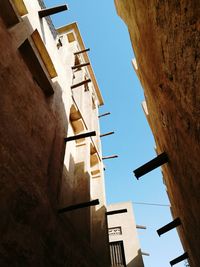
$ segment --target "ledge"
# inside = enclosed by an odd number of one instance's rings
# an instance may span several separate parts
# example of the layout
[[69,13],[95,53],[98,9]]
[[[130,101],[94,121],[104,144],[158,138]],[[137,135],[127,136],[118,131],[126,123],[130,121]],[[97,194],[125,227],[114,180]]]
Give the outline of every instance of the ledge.
[[44,63],[51,78],[55,78],[57,76],[57,72],[56,71],[53,63],[47,50],[39,33],[38,30],[35,30],[31,36],[33,40]]
[[28,11],[25,5],[23,0],[12,0],[12,1],[16,8],[20,16],[24,16],[24,15],[28,14]]

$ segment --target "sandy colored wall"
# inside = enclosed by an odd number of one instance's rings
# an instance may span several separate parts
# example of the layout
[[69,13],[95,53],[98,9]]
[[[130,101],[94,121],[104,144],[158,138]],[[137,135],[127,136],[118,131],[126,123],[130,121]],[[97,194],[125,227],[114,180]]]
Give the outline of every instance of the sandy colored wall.
[[185,250],[189,253],[191,266],[196,267],[200,265],[200,258],[198,249],[199,245],[199,240],[195,237],[200,236],[199,227],[200,220],[199,205],[199,192],[200,186],[199,179],[200,173],[199,169],[200,141],[199,137],[200,129],[199,108],[200,104],[199,91],[200,82],[199,77],[200,64],[199,57],[200,30],[199,25],[199,20],[200,6],[199,1],[150,1],[147,6],[146,1],[115,0],[118,13],[127,24],[138,67],[137,73],[144,89],[147,106],[149,114],[148,119],[156,141],[158,153],[166,151],[169,157],[169,163],[163,169],[168,192],[172,206],[173,216],[181,218],[182,226],[178,229]]
[[[80,213],[74,212],[69,215],[58,215],[57,210],[63,206],[91,200],[90,145],[89,141],[85,141],[86,145],[84,149],[77,146],[75,142],[65,145],[64,138],[74,134],[70,121],[70,109],[73,103],[71,88],[72,74],[71,66],[74,64],[73,45],[66,42],[65,52],[58,49],[45,19],[40,22],[37,11],[41,8],[36,1],[24,1],[29,12],[24,18],[19,18],[19,22],[11,28],[6,27],[4,20],[0,19],[0,35],[1,39],[0,48],[0,85],[1,89],[0,108],[0,182],[1,186],[0,193],[0,210],[4,216],[0,222],[1,241],[0,246],[0,266],[7,266],[73,266],[81,266],[85,267],[102,266],[98,258],[109,258],[105,248],[107,244],[102,242],[100,255],[91,249],[91,224],[96,222],[91,220],[91,212],[90,208],[83,209]],[[38,83],[33,79],[33,75],[28,68],[18,49],[37,27],[39,33],[52,60],[58,76],[52,79],[51,82],[54,94],[50,96],[46,96]],[[101,213],[101,220],[105,220],[105,213]]]

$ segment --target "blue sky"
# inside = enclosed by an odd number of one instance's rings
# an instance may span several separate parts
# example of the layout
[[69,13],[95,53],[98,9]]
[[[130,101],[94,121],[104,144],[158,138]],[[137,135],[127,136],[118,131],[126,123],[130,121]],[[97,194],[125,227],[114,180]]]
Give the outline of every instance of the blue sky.
[[[58,14],[52,17],[54,24],[58,27],[77,21],[80,30],[86,47],[90,48],[89,56],[100,88],[104,99],[105,105],[100,108],[100,113],[110,111],[112,115],[101,118],[101,129],[102,133],[114,130],[114,135],[102,138],[103,152],[103,156],[118,154],[119,158],[105,161],[106,168],[105,175],[107,200],[108,204],[115,202],[129,201],[138,202],[145,202],[167,204],[169,203],[162,180],[160,171],[156,170],[144,176],[138,181],[133,174],[133,170],[155,157],[155,153],[154,149],[155,143],[141,106],[141,102],[144,100],[143,91],[131,64],[131,61],[134,56],[127,28],[123,22],[117,15],[114,4],[114,0],[70,0],[66,1],[46,0],[45,2],[48,7],[59,4],[63,4],[67,3],[69,7],[69,11]],[[157,229],[163,226],[172,220],[168,207],[163,207],[139,205],[134,204],[134,211],[137,224],[147,225],[147,230],[138,230],[142,251],[150,253],[150,257],[144,257],[145,267],[166,267],[170,266],[169,261],[184,253],[176,232],[177,231],[173,230],[159,238],[156,232]],[[183,263],[175,265],[178,267],[184,267]]]

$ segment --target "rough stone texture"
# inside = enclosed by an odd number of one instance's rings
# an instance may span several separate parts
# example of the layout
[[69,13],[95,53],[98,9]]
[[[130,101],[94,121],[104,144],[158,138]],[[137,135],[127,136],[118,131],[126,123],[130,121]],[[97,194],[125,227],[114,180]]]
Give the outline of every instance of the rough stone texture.
[[200,186],[200,165],[199,161],[200,151],[200,50],[200,4],[199,0],[166,1],[122,0],[115,0],[118,13],[126,23],[128,27],[132,44],[135,54],[138,66],[137,73],[140,79],[145,92],[145,96],[149,113],[148,119],[154,135],[158,152],[166,151],[169,156],[170,162],[163,169],[165,180],[172,206],[172,212],[174,217],[180,217],[182,222],[182,226],[178,228],[184,248],[189,253],[191,266],[196,267],[200,266],[200,256],[199,252],[200,242],[199,235],[200,237],[200,208],[199,210],[200,196],[199,192]]
[[31,74],[19,53],[12,45],[12,37],[0,18],[0,86],[1,90],[0,105],[0,209],[1,216],[0,225],[0,266],[4,267],[51,266],[89,267],[98,266],[94,254],[90,248],[88,243],[74,228],[66,216],[58,215],[57,213],[65,145],[63,141],[66,133],[63,121],[67,122],[63,112],[64,107],[61,98],[61,91],[58,84],[54,84],[55,93],[53,102],[51,97],[47,98],[41,89],[34,81]]

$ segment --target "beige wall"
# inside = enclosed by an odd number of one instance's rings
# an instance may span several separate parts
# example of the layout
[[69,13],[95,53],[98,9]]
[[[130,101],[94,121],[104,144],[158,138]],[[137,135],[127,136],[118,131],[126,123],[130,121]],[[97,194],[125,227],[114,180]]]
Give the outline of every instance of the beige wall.
[[[0,223],[0,231],[6,230],[2,238],[2,247],[0,244],[0,250],[4,255],[0,260],[0,266],[9,266],[23,255],[19,266],[79,266],[109,266],[108,242],[105,215],[105,193],[98,120],[98,106],[103,104],[102,98],[91,65],[89,71],[86,67],[74,73],[71,68],[74,64],[74,52],[83,48],[83,42],[76,24],[72,24],[69,30],[74,32],[75,42],[69,42],[65,32],[62,33],[62,47],[57,48],[59,34],[55,40],[45,19],[39,19],[38,12],[41,8],[37,1],[21,0],[17,3],[24,3],[28,13],[21,17],[17,14],[20,21],[8,29],[4,24],[5,16],[0,22],[0,35],[2,39],[0,55],[1,63],[0,67],[2,92],[0,111],[0,121],[3,126],[0,131],[1,161],[0,172],[6,178],[2,185],[4,192],[0,192],[0,208],[5,215],[5,219]],[[44,79],[52,89],[53,95],[45,95],[39,83],[34,78],[32,73],[19,50],[27,38],[33,48],[37,59],[42,70],[38,75]],[[100,205],[93,208],[87,208],[64,214],[57,215],[57,209],[70,205],[91,200],[99,197]],[[75,134],[97,130],[97,136],[65,144],[64,138]],[[89,85],[89,91],[85,91],[84,85],[71,91],[71,85],[82,79],[86,73],[90,76],[92,81]],[[32,34],[37,28],[37,39],[32,39]],[[8,0],[1,3],[9,7]],[[58,75],[51,76],[53,69]],[[93,243],[98,238],[98,245]],[[97,177],[94,183],[93,176]],[[17,8],[12,7],[16,13]],[[79,60],[84,60],[81,55]],[[34,250],[34,256],[30,256]]]
[[200,146],[199,129],[199,108],[200,104],[199,91],[200,84],[199,73],[199,57],[198,55],[200,38],[199,31],[199,16],[200,8],[199,1],[149,1],[148,6],[146,1],[142,0],[115,0],[116,7],[118,13],[127,25],[130,35],[132,45],[137,63],[136,72],[144,89],[146,104],[148,111],[147,117],[154,136],[158,154],[165,151],[170,159],[168,164],[163,165],[163,172],[166,185],[172,208],[173,217],[179,217],[183,225],[177,228],[185,251],[189,254],[190,266],[195,267],[200,266],[199,242],[196,237],[200,236],[199,189],[199,178],[200,174],[199,165]]

